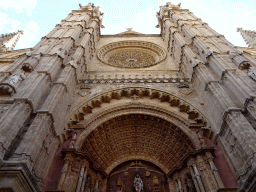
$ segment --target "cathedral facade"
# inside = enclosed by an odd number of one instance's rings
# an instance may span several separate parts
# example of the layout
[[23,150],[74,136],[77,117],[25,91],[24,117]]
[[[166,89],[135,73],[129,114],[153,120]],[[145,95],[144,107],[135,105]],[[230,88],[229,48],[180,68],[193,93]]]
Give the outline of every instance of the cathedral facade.
[[76,192],[230,192],[256,192],[256,103],[254,99],[256,95],[256,38],[255,33],[238,29],[251,48],[236,47],[187,9],[183,9],[178,5],[168,4],[161,6],[156,16],[161,33],[152,35],[138,33],[129,28],[125,32],[114,35],[101,35],[103,13],[91,3],[86,6],[80,5],[80,9],[72,12],[33,48],[15,51],[8,49],[10,43],[13,47],[21,32],[1,36],[2,44],[0,58],[0,191],[29,192],[51,191]]

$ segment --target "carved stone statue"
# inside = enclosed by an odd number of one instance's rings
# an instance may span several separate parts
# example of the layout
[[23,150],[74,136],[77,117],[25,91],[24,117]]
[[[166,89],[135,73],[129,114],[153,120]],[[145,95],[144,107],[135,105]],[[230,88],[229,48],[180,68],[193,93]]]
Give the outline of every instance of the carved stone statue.
[[77,136],[77,135],[75,132],[72,136],[71,142],[69,144],[69,148],[75,148],[75,144]]
[[80,4],[79,5],[80,9],[83,10],[92,10],[93,8],[92,4],[90,3],[87,4],[89,5],[83,6]]
[[179,192],[183,192],[182,185],[180,180],[178,180],[177,183],[178,183],[177,190]]
[[171,2],[167,2],[166,5],[166,7],[173,9],[180,9],[181,3],[180,3],[177,5],[172,4]]
[[142,192],[143,190],[143,182],[139,175],[140,174],[137,174],[134,179],[134,183],[135,191],[138,192]]
[[160,14],[157,12],[156,18],[157,16],[158,25],[156,25],[156,28],[159,28],[162,24],[162,22]]
[[9,84],[15,87],[20,83],[18,82],[20,82],[24,79],[25,79],[26,76],[24,72],[20,73],[18,73],[11,76],[9,80]]
[[133,27],[129,28],[126,28],[127,31],[132,31]]

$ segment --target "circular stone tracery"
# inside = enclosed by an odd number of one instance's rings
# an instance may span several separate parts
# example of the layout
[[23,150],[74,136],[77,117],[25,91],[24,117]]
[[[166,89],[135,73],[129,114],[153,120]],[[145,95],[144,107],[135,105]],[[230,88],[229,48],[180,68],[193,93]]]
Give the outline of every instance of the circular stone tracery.
[[166,55],[165,51],[159,46],[155,44],[150,42],[138,41],[121,41],[113,43],[112,43],[105,46],[100,49],[98,53],[98,58],[103,62],[109,65],[117,67],[126,68],[138,68],[149,67],[155,65],[165,59]]
[[123,161],[135,159],[149,160],[151,162],[157,165],[162,165],[161,168],[166,171],[170,170],[179,163],[179,160],[183,158],[189,151],[193,151],[195,148],[189,138],[178,128],[169,122],[160,118],[148,115],[133,114],[129,115],[125,115],[114,118],[104,123],[88,135],[83,144],[81,150],[89,154],[93,159],[94,163],[98,165],[105,170],[110,170],[110,167],[114,168],[118,164]]

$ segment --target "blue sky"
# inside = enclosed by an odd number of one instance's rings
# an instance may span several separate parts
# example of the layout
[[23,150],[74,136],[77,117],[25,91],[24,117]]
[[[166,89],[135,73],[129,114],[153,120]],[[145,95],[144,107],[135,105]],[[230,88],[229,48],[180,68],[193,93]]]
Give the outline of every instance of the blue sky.
[[[97,0],[93,1],[81,0],[11,0],[1,0],[0,7],[0,34],[13,32],[22,29],[24,32],[16,46],[16,49],[21,49],[35,46],[43,36],[47,35],[53,28],[73,10],[79,9],[79,3],[86,5],[90,2],[100,6],[104,16],[103,24],[106,28],[101,30],[102,34],[115,34],[124,31],[129,27],[133,27],[133,30],[143,33],[152,34],[160,33],[159,29],[154,28],[157,23],[157,21],[155,17],[160,5],[165,5],[167,1],[165,0]],[[232,43],[237,46],[246,46],[241,36],[236,31],[237,26],[249,30],[256,30],[256,1],[254,0],[169,0],[174,4],[182,3],[181,8],[188,9],[218,32],[223,35]]]

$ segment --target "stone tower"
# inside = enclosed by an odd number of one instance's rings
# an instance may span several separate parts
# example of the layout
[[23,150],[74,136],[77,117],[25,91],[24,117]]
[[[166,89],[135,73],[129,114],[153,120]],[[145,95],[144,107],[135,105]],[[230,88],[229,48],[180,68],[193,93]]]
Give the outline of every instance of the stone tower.
[[254,31],[243,30],[242,28],[237,28],[237,31],[240,32],[244,40],[250,48],[256,48],[256,32]]
[[21,35],[23,34],[23,31],[21,30],[18,31],[13,33],[6,34],[2,34],[0,37],[0,52],[12,51],[14,48]]
[[256,139],[255,129],[256,125],[256,105],[255,101],[256,61],[250,54],[237,48],[187,9],[183,9],[178,5],[167,3],[156,15],[161,34],[157,35],[145,35],[129,29],[125,32],[114,35],[100,35],[103,13],[91,3],[86,6],[80,5],[80,9],[73,11],[30,51],[20,55],[18,59],[0,73],[0,190],[5,191],[51,191],[80,192],[95,191],[99,192],[114,191],[155,191],[186,192],[255,191],[256,181],[255,163]]

